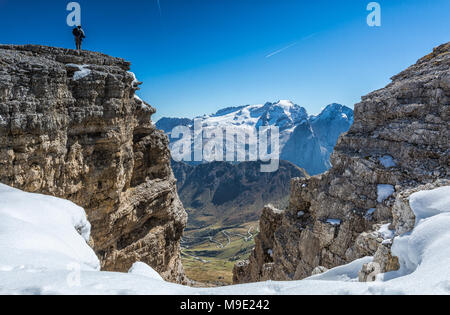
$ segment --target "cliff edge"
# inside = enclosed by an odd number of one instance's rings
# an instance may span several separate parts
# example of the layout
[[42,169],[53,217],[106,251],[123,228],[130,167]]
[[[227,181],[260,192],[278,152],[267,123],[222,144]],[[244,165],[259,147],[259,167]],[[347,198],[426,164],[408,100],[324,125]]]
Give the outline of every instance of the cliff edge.
[[47,194],[70,200],[85,209],[92,226],[91,244],[101,261],[103,270],[114,271],[127,271],[136,260],[146,263],[159,272],[165,280],[182,283],[186,281],[180,257],[180,240],[187,220],[187,216],[177,195],[176,184],[170,165],[170,156],[167,137],[152,124],[151,117],[156,111],[134,94],[140,85],[133,73],[129,72],[130,64],[124,60],[86,51],[79,53],[73,50],[31,45],[24,46],[0,45],[0,182],[25,191]]

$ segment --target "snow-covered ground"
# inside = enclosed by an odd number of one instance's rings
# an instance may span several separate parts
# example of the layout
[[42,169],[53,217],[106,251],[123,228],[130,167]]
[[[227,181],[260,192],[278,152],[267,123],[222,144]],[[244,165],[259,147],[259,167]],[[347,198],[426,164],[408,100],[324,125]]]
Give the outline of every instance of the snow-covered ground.
[[411,196],[410,203],[417,217],[416,227],[412,232],[394,239],[393,251],[400,259],[401,267],[399,271],[381,275],[376,283],[360,283],[356,280],[362,265],[371,261],[370,257],[364,258],[302,281],[284,282],[270,282],[204,289],[190,288],[165,282],[149,267],[141,263],[135,264],[128,274],[122,273],[100,272],[97,258],[86,242],[89,238],[90,226],[82,209],[67,201],[42,195],[26,193],[0,184],[0,294],[191,294],[255,295],[294,294],[450,294],[450,211],[450,187],[444,187],[430,191],[419,192]]

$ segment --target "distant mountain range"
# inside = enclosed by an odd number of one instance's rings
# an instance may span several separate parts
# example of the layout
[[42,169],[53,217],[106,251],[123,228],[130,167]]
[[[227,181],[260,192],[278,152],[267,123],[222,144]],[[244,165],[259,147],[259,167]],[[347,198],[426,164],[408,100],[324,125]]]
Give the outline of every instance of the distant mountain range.
[[[225,108],[212,115],[206,115],[196,118],[200,120],[203,126],[209,128],[220,127],[243,128],[249,127],[274,126],[278,127],[280,131],[280,143],[281,159],[289,161],[302,168],[312,175],[323,173],[331,167],[330,156],[341,134],[347,132],[353,122],[353,110],[340,104],[329,104],[318,116],[309,116],[305,108],[285,100],[274,103],[267,103],[263,105],[253,105]],[[171,132],[175,126],[186,126],[192,129],[194,120],[183,118],[162,118],[156,124],[157,128],[163,130],[171,138],[171,150],[178,139],[172,139]]]

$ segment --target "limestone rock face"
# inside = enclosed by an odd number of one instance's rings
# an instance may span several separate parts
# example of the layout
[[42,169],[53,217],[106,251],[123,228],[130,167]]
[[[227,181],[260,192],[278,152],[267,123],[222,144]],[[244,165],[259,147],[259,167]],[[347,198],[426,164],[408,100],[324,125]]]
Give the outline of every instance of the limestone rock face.
[[272,279],[273,265],[274,232],[281,226],[284,211],[279,210],[270,205],[268,205],[263,209],[260,222],[260,232],[255,239],[255,249],[249,259],[249,260],[241,262],[235,265],[233,272],[233,281],[235,284],[252,282],[257,281],[263,281]]
[[[290,207],[283,215],[282,222],[273,234],[260,236],[261,239],[273,239],[273,260],[270,264],[272,280],[296,280],[311,276],[316,267],[332,268],[368,255],[373,256],[385,242],[377,230],[383,224],[395,223],[389,227],[399,233],[410,230],[414,217],[405,207],[397,206],[397,210],[393,210],[399,192],[449,177],[450,133],[450,42],[438,47],[429,55],[421,59],[417,63],[393,78],[391,84],[362,98],[362,102],[355,106],[355,121],[349,132],[341,137],[331,158],[333,167],[327,173],[308,179],[296,179],[292,181]],[[265,264],[252,258],[246,267],[252,276],[251,281],[266,280],[260,276]],[[379,257],[388,257],[390,248],[380,248]],[[395,258],[385,261],[385,268],[395,268]],[[251,257],[258,257],[262,254],[258,245]],[[238,274],[235,281],[241,282]],[[366,266],[369,274],[371,266]]]
[[187,217],[176,191],[175,180],[170,167],[170,156],[167,137],[153,126],[151,117],[155,110],[136,96],[135,92],[140,84],[129,70],[130,62],[100,54],[39,46],[21,46],[1,45],[0,50],[0,182],[26,191],[47,194],[68,199],[85,208],[93,228],[91,244],[101,260],[103,269],[113,271],[126,271],[137,261],[142,261],[155,269],[168,281],[183,282],[185,278],[180,258],[180,241]]

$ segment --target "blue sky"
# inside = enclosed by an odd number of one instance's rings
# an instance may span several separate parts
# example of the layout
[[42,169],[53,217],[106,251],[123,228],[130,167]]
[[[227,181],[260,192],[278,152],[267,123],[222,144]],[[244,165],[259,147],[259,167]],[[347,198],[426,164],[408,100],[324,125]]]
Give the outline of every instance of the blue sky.
[[[139,95],[158,109],[157,116],[190,117],[213,112],[224,107],[289,99],[307,108],[311,114],[317,113],[327,104],[337,102],[352,107],[362,96],[389,83],[389,78],[431,51],[433,47],[450,40],[450,0],[389,0],[379,1],[382,11],[382,27],[370,28],[366,22],[368,0],[325,1],[277,0],[159,0],[160,11],[157,0],[107,0],[80,0],[82,11],[82,23],[88,36],[83,48],[125,58],[133,63],[132,69],[144,83]],[[0,0],[0,43],[39,44],[73,48],[71,29],[66,25],[66,6],[69,1],[40,1]]]

